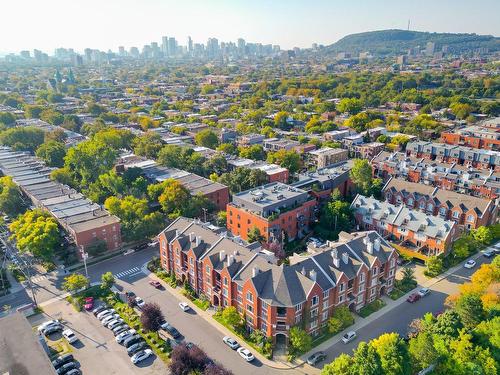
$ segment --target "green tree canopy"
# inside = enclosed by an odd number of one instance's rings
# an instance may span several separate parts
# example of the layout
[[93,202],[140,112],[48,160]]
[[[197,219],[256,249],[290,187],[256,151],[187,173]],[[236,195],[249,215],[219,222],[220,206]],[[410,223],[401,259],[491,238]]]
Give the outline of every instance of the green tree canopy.
[[7,130],[0,134],[0,143],[4,145],[12,147],[15,151],[27,151],[34,152],[44,141],[44,131],[38,128],[29,126],[27,127],[19,127],[7,129]]
[[0,211],[1,211],[10,216],[15,216],[23,212],[24,207],[24,203],[21,197],[21,192],[18,186],[15,184],[10,176],[5,176],[0,178]]
[[64,163],[64,158],[66,154],[66,148],[63,143],[52,140],[42,144],[37,148],[36,152],[36,156],[43,160],[47,166],[52,167],[63,167]]
[[202,146],[213,149],[215,149],[219,143],[218,138],[216,133],[209,129],[204,129],[195,135],[195,141],[197,145]]

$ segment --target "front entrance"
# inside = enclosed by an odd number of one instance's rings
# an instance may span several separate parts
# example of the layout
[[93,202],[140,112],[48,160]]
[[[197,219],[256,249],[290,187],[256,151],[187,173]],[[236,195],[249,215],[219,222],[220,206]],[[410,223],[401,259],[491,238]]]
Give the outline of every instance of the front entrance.
[[220,301],[218,296],[217,295],[213,295],[213,306],[215,307],[219,307],[220,305]]
[[383,286],[380,288],[380,296],[381,296],[386,294],[386,288],[387,287]]
[[277,333],[275,336],[275,343],[273,351],[273,358],[278,361],[287,362],[287,337],[285,334],[281,333]]

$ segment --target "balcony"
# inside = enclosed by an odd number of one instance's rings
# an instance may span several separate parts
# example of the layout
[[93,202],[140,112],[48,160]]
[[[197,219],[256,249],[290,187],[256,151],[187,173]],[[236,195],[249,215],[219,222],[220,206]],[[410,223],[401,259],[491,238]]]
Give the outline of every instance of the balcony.
[[286,308],[282,307],[277,307],[277,317],[286,317]]
[[275,330],[278,331],[288,331],[289,329],[289,325],[282,323],[277,323],[275,326]]

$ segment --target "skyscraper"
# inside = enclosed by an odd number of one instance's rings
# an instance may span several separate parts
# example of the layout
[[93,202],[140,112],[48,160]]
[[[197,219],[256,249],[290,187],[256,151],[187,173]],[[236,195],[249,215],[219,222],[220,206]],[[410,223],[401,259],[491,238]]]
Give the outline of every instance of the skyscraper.
[[164,55],[164,56],[168,56],[168,38],[167,36],[163,36],[162,39],[161,49]]
[[193,51],[193,44],[192,40],[190,36],[188,36],[188,54],[191,55],[192,55]]
[[168,55],[172,57],[177,55],[177,43],[174,37],[170,37],[169,39],[168,37]]
[[426,55],[430,56],[434,56],[433,55],[435,51],[435,43],[433,42],[428,42],[426,45]]

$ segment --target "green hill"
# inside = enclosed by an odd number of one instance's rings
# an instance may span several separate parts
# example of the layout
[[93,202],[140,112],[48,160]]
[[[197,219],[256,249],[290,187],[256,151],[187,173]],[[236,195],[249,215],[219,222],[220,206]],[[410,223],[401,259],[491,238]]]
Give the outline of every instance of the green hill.
[[419,46],[424,49],[428,42],[434,42],[438,51],[442,46],[447,45],[450,53],[458,54],[471,52],[480,48],[487,48],[491,51],[496,51],[500,50],[500,38],[489,35],[465,34],[441,33],[436,33],[412,31],[394,29],[388,30],[374,31],[348,35],[331,45],[326,47],[326,52],[349,52],[353,53],[365,51],[369,51],[373,54],[378,55],[389,55],[405,53],[411,48]]

